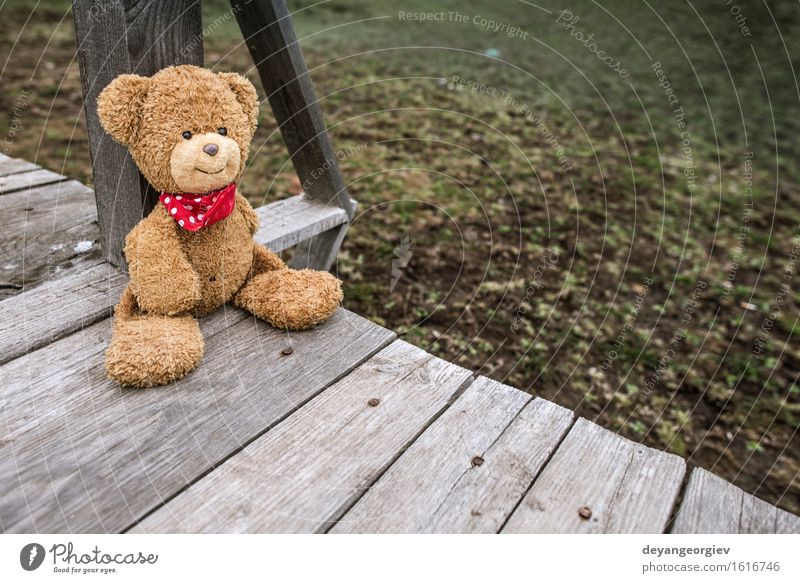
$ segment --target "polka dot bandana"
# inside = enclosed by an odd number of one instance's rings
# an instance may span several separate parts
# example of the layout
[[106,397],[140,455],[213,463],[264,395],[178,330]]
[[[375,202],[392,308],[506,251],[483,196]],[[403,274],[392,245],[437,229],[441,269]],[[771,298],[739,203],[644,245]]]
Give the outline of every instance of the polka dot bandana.
[[170,216],[183,228],[189,231],[195,232],[204,227],[209,226],[229,216],[234,209],[236,188],[235,182],[225,187],[204,195],[162,193],[159,199],[165,207]]

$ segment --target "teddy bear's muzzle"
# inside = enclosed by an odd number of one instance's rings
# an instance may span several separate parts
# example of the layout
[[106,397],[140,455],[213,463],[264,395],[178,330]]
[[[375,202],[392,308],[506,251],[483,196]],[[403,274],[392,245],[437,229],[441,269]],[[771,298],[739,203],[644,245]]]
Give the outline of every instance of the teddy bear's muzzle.
[[234,181],[240,167],[241,155],[238,143],[229,137],[222,136],[213,131],[202,134],[195,134],[189,139],[180,140],[174,147],[170,159],[170,173],[176,187],[175,191],[191,193],[206,193],[221,188]]

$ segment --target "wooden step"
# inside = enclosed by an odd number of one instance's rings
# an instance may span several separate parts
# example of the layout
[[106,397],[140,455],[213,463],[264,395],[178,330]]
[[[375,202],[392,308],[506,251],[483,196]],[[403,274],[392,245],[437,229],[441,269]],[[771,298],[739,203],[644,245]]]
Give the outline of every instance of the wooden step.
[[512,515],[502,532],[510,533],[662,533],[666,527],[685,472],[685,461],[677,456],[653,449],[626,439],[585,419],[579,418],[520,505]]
[[497,533],[517,505],[572,423],[573,412],[482,376],[468,387],[464,393],[398,460],[332,529],[331,533],[416,533],[420,532]]
[[262,206],[255,209],[262,225],[254,237],[256,241],[276,252],[280,252],[314,236],[346,223],[349,219],[345,210],[338,207],[323,205],[312,201],[303,195],[298,195]]
[[[75,180],[0,197],[0,210],[13,214],[2,221],[6,236],[0,242],[4,262],[0,267],[0,297],[7,296],[2,304],[5,317],[0,322],[0,363],[9,361],[109,315],[127,284],[127,276],[102,262],[98,248],[99,232],[96,225],[93,192]],[[256,208],[261,226],[254,239],[278,253],[305,239],[347,222],[345,210],[308,201],[301,195]]]
[[[199,367],[184,379],[159,389],[123,389],[105,377],[103,354],[110,338],[111,324],[109,318],[0,367],[0,384],[3,388],[0,443],[0,524],[6,532],[117,532],[125,530],[251,442],[393,340],[394,334],[342,308],[328,322],[312,330],[296,333],[280,331],[242,311],[225,307],[200,323],[206,340],[205,356]],[[333,424],[337,418],[333,405],[307,423]],[[289,345],[294,349],[291,355],[281,353]],[[277,457],[292,451],[283,446]],[[374,413],[384,418],[382,409]]]
[[33,163],[22,159],[12,158],[4,155],[0,155],[0,178],[19,173],[32,171],[41,168]]
[[695,468],[692,473],[672,530],[673,533],[686,534],[712,533],[717,534],[800,534],[800,518],[746,493],[727,481],[701,468]]
[[261,438],[257,440],[140,523],[132,532],[321,532],[330,527],[444,409],[473,376],[469,371],[448,363],[402,341],[396,341]]
[[4,176],[0,176],[0,195],[4,195],[23,190],[28,190],[35,187],[66,181],[67,178],[45,169],[32,169],[34,170],[12,173],[8,174]]
[[[4,234],[0,241],[0,298],[5,298],[32,289],[44,281],[78,273],[101,263],[93,191],[77,181],[69,180],[42,186],[33,186],[13,193],[0,196],[0,226]],[[27,176],[33,173],[19,175]]]

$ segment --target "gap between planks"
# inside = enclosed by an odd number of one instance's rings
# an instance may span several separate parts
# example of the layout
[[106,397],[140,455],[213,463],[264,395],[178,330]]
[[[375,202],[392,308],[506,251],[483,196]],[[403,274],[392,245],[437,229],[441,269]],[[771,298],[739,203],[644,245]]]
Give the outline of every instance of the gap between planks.
[[319,532],[326,533],[342,519],[363,496],[365,492],[369,492],[377,481],[381,479],[383,475],[392,468],[399,458],[435,423],[452,407],[453,402],[459,399],[464,392],[472,385],[475,379],[474,374],[464,380],[462,384],[450,398],[443,408],[434,414],[407,443],[403,445],[400,449],[388,463],[380,470],[375,475],[356,495],[353,500],[345,503],[321,528]]
[[[0,195],[6,195],[42,186],[55,184],[69,180],[68,178],[45,169],[38,168],[20,172],[8,174],[0,177]],[[0,205],[2,205],[2,201],[0,197]]]
[[30,172],[41,168],[34,163],[26,161],[27,160],[16,158],[7,158],[0,159],[0,178],[14,174]]

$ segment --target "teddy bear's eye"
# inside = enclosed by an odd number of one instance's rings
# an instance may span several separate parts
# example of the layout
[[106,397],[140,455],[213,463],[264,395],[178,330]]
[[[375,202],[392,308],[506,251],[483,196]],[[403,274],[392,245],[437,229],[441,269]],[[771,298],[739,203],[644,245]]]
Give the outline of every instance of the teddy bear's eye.
[[227,129],[224,127],[220,127],[217,131],[219,135],[226,136],[227,134]]
[[192,137],[192,132],[190,131],[185,131],[182,133],[182,137],[187,140],[191,139]]

